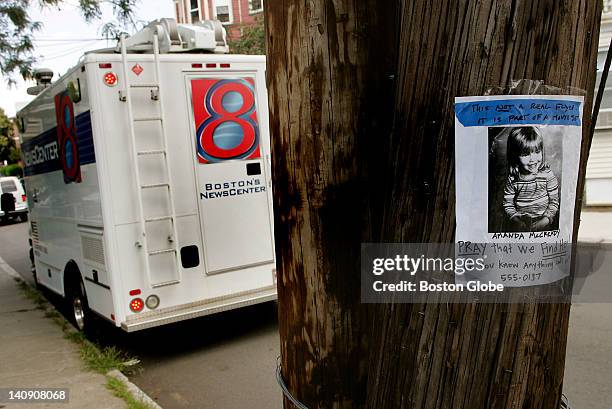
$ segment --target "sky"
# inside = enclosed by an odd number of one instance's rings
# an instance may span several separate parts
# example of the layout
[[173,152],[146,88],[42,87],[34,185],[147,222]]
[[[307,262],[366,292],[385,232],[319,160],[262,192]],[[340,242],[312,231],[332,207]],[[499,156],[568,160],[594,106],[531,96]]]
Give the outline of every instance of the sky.
[[[114,20],[112,9],[107,5],[103,7],[103,15],[101,19],[87,24],[82,17],[78,5],[78,0],[65,0],[59,8],[46,8],[42,10],[35,4],[29,8],[29,14],[32,20],[44,23],[42,29],[35,34],[35,54],[38,58],[36,68],[50,68],[55,72],[54,81],[76,64],[83,53],[89,50],[114,46],[115,42],[108,42],[104,40],[94,40],[101,38],[100,29],[105,22]],[[26,94],[27,87],[35,85],[33,81],[24,82],[19,76],[17,84],[9,89],[5,78],[0,75],[0,106],[9,117],[14,116],[16,111],[16,105],[27,103],[35,97]],[[135,13],[135,20],[149,21],[164,17],[175,18],[173,0],[140,0]]]

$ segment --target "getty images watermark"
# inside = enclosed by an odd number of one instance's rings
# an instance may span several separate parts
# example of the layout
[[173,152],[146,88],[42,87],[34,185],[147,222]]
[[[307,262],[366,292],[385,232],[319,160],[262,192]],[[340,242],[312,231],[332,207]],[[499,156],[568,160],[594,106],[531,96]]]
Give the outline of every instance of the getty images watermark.
[[[599,293],[593,290],[612,278],[610,271],[612,264],[612,245],[572,245],[562,240],[545,243],[478,243],[462,242],[447,244],[414,243],[406,244],[363,244],[361,258],[361,298],[363,303],[376,303],[397,302],[403,303],[444,302],[568,302],[573,301],[590,302],[603,302],[612,301],[610,291]],[[575,265],[572,272],[572,257]]]

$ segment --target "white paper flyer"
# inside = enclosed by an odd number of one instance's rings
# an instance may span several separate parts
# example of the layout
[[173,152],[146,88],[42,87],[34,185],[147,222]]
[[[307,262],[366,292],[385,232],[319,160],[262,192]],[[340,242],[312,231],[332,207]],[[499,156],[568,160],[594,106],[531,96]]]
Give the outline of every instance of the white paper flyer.
[[456,215],[456,243],[478,243],[478,248],[468,252],[471,257],[479,252],[481,246],[487,246],[487,269],[471,277],[456,276],[457,282],[475,278],[514,287],[547,284],[565,277],[569,272],[576,186],[579,166],[582,129],[583,97],[562,95],[497,95],[456,98],[455,109]]

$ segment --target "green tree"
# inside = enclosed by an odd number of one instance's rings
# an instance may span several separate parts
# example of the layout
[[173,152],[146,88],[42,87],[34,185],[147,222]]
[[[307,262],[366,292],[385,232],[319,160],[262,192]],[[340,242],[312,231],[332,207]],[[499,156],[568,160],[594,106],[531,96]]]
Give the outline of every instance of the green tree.
[[[41,29],[43,23],[32,20],[28,14],[28,8],[33,5],[37,5],[41,7],[59,7],[65,0],[1,0],[0,5],[0,73],[5,76],[9,84],[14,84],[15,76],[19,74],[25,79],[31,77],[33,66],[36,61],[34,53],[34,33]],[[101,9],[101,4],[110,4],[119,24],[123,26],[134,25],[133,16],[134,7],[139,0],[79,0],[79,6],[86,21],[91,21],[101,18],[102,14]]]
[[8,159],[8,163],[16,163],[20,161],[21,159],[21,149],[17,147],[13,147],[15,148],[11,148],[10,151]]
[[2,164],[5,160],[8,161],[10,156],[11,150],[15,148],[15,146],[14,141],[8,136],[4,134],[0,135],[0,164]]
[[0,168],[0,174],[6,176],[10,176],[23,177],[24,172],[23,171],[23,170],[19,164],[10,164],[2,168]]
[[230,52],[237,54],[242,54],[261,55],[266,53],[265,46],[265,33],[263,20],[263,16],[257,16],[255,23],[247,25],[242,25],[240,26],[242,34],[239,40],[229,40]]
[[10,163],[14,163],[19,161],[19,157],[15,154],[17,150],[13,136],[13,126],[12,122],[6,115],[3,109],[0,107],[0,162],[6,161]]

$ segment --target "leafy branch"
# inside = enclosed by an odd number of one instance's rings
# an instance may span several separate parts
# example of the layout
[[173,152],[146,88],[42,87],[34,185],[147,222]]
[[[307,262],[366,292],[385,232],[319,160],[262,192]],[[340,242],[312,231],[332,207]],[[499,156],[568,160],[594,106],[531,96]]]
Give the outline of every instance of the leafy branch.
[[[0,5],[0,74],[6,77],[7,84],[14,85],[17,74],[26,79],[32,77],[33,67],[36,61],[34,54],[35,47],[34,42],[34,34],[42,29],[42,23],[31,19],[28,13],[28,8],[35,5],[44,8],[60,7],[67,0],[1,0]],[[121,26],[125,29],[137,26],[133,15],[134,9],[139,0],[78,0],[78,5],[85,20],[89,22],[100,19],[102,15],[102,4],[109,4],[117,21],[105,24],[105,26],[114,27],[116,33]]]

